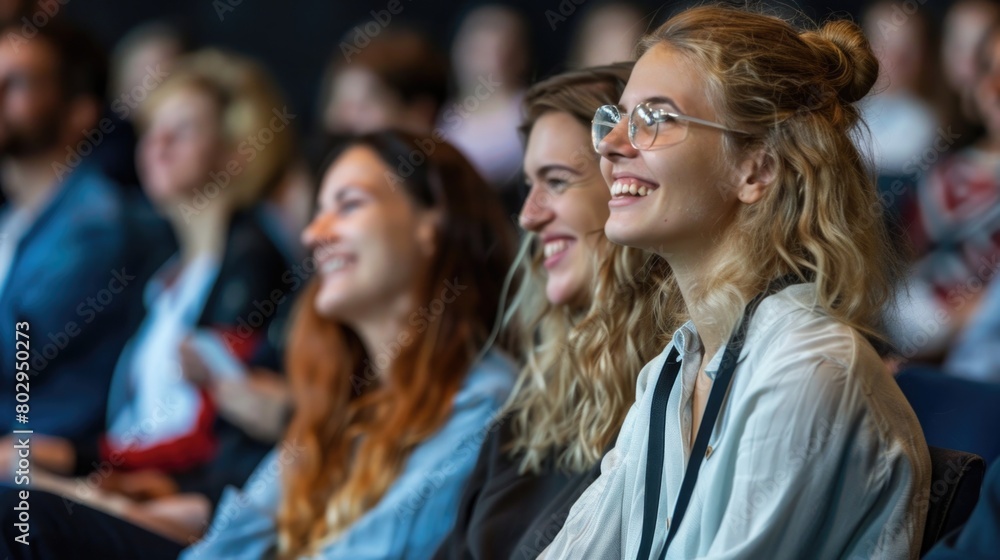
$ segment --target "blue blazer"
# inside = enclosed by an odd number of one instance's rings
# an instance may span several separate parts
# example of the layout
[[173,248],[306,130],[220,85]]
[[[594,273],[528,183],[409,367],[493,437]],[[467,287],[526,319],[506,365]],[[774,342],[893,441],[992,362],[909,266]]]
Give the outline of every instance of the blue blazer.
[[[171,243],[150,245],[153,236],[147,236],[147,215],[128,201],[118,187],[85,162],[67,178],[18,244],[0,300],[0,410],[6,411],[2,421],[9,429],[27,429],[76,441],[94,438],[103,429],[110,381],[118,355],[141,320],[143,286],[153,270],[169,252]],[[14,419],[15,391],[15,323],[27,322],[30,347],[29,421],[22,425]]]

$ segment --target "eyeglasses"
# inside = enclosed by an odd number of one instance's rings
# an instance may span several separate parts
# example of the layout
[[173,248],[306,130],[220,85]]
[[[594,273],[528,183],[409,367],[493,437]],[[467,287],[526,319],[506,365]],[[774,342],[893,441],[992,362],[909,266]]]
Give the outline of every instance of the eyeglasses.
[[[665,108],[659,108],[648,102],[638,104],[628,116],[628,135],[631,145],[638,150],[653,150],[663,148],[680,143],[686,138],[689,124],[693,123],[725,131],[743,134],[749,134],[743,131],[728,128],[721,124],[669,111]],[[621,122],[622,114],[616,105],[604,105],[597,109],[592,124],[592,138],[594,150],[598,150],[601,142]]]

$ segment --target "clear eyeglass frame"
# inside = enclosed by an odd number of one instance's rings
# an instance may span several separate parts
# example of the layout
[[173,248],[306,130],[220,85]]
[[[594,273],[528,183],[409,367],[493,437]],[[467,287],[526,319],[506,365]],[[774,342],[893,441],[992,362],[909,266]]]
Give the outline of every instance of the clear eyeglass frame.
[[[749,134],[744,131],[729,128],[722,124],[655,107],[649,101],[637,105],[628,115],[628,136],[631,144],[635,149],[647,151],[664,148],[681,143],[687,136],[688,127],[691,123],[737,134]],[[592,140],[595,151],[599,151],[600,142],[615,129],[622,119],[621,110],[615,105],[604,105],[597,109],[592,124]],[[666,123],[670,127],[662,127]]]

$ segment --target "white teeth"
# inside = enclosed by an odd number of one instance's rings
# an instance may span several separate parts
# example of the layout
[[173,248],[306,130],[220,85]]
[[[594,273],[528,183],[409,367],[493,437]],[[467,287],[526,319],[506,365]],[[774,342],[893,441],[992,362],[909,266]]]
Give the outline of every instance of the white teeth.
[[324,262],[321,269],[323,273],[330,273],[335,272],[345,267],[347,263],[347,259],[343,257],[335,257]]
[[569,245],[569,241],[565,239],[558,239],[545,243],[543,249],[543,255],[545,259],[566,249]]
[[628,183],[621,181],[615,181],[611,186],[611,192],[613,197],[626,196],[646,196],[655,189],[647,187],[644,185],[638,185],[634,183]]

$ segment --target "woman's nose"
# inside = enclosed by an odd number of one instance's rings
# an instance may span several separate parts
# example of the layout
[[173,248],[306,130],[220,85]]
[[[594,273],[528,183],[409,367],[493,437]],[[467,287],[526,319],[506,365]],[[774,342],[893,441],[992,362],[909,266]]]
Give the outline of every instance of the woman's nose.
[[612,129],[599,143],[597,149],[602,158],[613,159],[617,157],[634,157],[638,154],[638,150],[633,147],[628,136],[628,123],[626,118],[623,114],[621,121],[616,124]]
[[529,190],[529,194],[522,207],[519,219],[521,227],[530,231],[537,231],[552,219],[554,215],[550,204],[552,195],[546,189],[534,186]]
[[335,235],[334,230],[334,219],[331,213],[326,212],[316,215],[303,231],[301,237],[301,241],[306,248],[314,249],[323,244],[331,241]]

